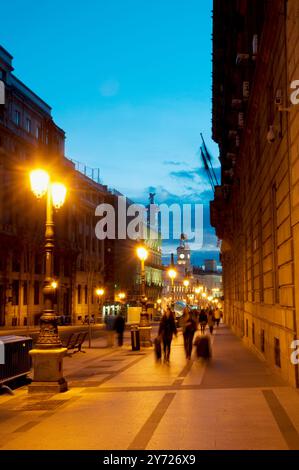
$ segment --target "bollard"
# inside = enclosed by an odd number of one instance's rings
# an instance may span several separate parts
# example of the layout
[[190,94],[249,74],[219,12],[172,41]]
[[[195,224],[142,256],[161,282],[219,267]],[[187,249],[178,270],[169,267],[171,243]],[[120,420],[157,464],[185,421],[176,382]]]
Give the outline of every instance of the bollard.
[[131,329],[131,339],[132,351],[140,351],[140,334],[139,327],[137,326],[132,326]]

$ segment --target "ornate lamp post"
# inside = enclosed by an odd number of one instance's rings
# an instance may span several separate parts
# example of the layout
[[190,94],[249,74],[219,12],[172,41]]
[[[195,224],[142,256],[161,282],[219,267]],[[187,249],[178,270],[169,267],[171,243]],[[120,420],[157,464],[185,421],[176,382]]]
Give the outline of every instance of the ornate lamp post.
[[49,174],[45,170],[37,169],[30,173],[31,188],[35,196],[39,199],[46,196],[45,252],[45,276],[43,292],[44,296],[44,306],[43,313],[40,319],[40,333],[34,350],[30,352],[33,364],[33,381],[29,388],[29,392],[62,392],[67,390],[67,384],[63,376],[63,371],[62,362],[67,349],[63,347],[58,332],[57,321],[57,317],[54,311],[54,302],[57,283],[53,277],[54,226],[53,215],[53,209],[58,209],[62,207],[64,203],[67,191],[66,187],[62,183],[51,182]]
[[96,294],[98,298],[100,314],[101,318],[102,318],[103,303],[103,299],[105,292],[106,291],[102,288],[97,288],[96,290]]
[[174,280],[176,279],[177,275],[177,271],[174,269],[172,268],[168,270],[168,275],[171,280],[171,294],[172,302],[174,305]]
[[147,300],[145,292],[145,262],[148,257],[148,250],[143,246],[139,246],[136,252],[139,259],[141,263],[141,299],[142,309],[140,317],[140,324],[139,328],[140,332],[140,338],[141,346],[148,347],[152,345],[151,340],[151,327],[149,321],[149,317],[146,308],[146,304]]

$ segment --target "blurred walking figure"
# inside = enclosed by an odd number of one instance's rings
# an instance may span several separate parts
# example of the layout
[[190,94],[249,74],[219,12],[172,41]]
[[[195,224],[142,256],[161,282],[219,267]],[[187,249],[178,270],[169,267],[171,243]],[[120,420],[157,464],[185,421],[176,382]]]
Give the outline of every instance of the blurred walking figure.
[[183,310],[183,314],[181,318],[180,326],[182,327],[183,333],[185,330],[185,326],[189,317],[190,311],[188,305],[186,305]]
[[201,311],[199,315],[199,319],[201,334],[204,334],[206,326],[208,321],[207,314],[206,314],[205,310],[201,310]]
[[199,336],[195,339],[194,344],[196,350],[196,354],[199,359],[202,359],[208,361],[212,358],[212,353],[210,337],[206,335],[203,336]]
[[219,308],[216,308],[214,315],[214,318],[217,326],[218,328],[220,323],[221,317],[221,313]]
[[114,330],[115,316],[114,316],[110,314],[105,316],[106,331],[107,337],[107,347],[113,347],[114,343]]
[[211,336],[213,333],[215,323],[214,314],[212,310],[210,310],[208,314],[208,324]]
[[177,335],[177,328],[176,328],[174,315],[171,309],[168,307],[161,320],[159,328],[158,336],[161,337],[163,344],[164,362],[168,363],[170,358],[171,344],[174,334]]
[[197,329],[196,321],[194,320],[191,312],[189,312],[188,317],[185,323],[184,328],[183,334],[184,340],[184,345],[186,357],[187,359],[191,359],[192,350],[194,334]]
[[120,348],[123,344],[123,339],[125,327],[125,321],[124,317],[120,314],[118,314],[115,320],[114,325],[114,330],[116,331],[118,340],[118,345]]

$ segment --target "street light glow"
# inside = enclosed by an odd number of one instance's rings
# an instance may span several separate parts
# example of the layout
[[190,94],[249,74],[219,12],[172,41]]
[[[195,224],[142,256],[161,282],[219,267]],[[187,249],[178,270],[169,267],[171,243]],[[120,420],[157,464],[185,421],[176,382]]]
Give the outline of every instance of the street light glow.
[[137,254],[138,258],[142,261],[145,261],[148,257],[148,251],[145,247],[141,246],[137,248]]
[[30,172],[30,179],[31,189],[35,196],[40,199],[41,198],[46,194],[49,186],[49,179],[50,181],[49,175],[45,170],[39,169],[37,169]]
[[177,274],[177,273],[174,269],[170,269],[168,272],[168,274],[170,278],[170,279],[174,280],[176,278]]
[[63,205],[65,201],[67,190],[66,186],[64,184],[60,183],[54,183],[51,185],[53,206],[57,209],[61,208]]
[[188,281],[187,279],[183,281],[183,283],[186,288],[189,287],[190,284],[189,279]]
[[103,288],[98,288],[96,291],[96,295],[100,297],[104,295],[105,292]]
[[57,289],[58,285],[57,281],[53,281],[51,284],[51,286],[53,289]]

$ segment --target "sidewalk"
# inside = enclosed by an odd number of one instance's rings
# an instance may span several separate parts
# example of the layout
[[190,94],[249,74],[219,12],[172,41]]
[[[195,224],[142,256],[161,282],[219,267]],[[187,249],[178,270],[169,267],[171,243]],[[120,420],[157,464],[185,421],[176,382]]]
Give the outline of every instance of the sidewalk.
[[19,389],[14,397],[0,396],[0,449],[149,449],[184,450],[195,449],[299,449],[299,393],[284,383],[250,352],[243,345],[226,327],[222,326],[213,338],[213,360],[207,367],[197,360],[186,363],[181,334],[173,343],[170,365],[156,364],[152,350],[130,351],[129,336],[126,332],[127,344],[122,348],[104,348],[104,338],[98,338],[94,348],[65,359],[65,374],[70,387],[69,391],[61,395],[30,397],[25,389]]

